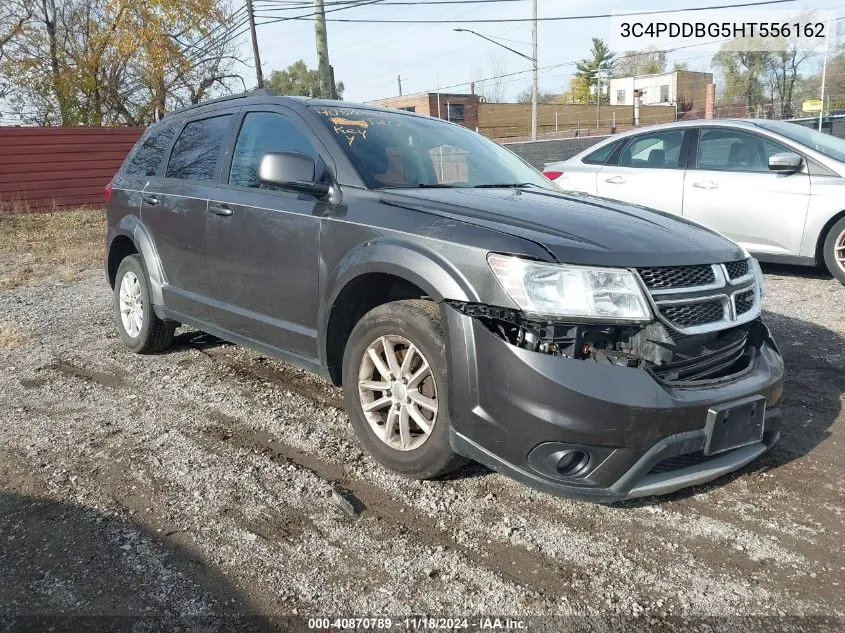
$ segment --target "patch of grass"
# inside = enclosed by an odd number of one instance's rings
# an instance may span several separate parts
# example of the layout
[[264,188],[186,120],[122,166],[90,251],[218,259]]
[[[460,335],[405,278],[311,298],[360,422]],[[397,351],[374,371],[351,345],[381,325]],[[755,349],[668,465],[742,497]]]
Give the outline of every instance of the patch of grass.
[[29,339],[31,335],[30,332],[22,328],[3,323],[0,323],[0,348],[14,348],[19,346]]
[[79,273],[105,258],[105,214],[102,210],[79,209],[46,213],[0,214],[0,291],[51,278],[59,278],[68,282],[76,279]]

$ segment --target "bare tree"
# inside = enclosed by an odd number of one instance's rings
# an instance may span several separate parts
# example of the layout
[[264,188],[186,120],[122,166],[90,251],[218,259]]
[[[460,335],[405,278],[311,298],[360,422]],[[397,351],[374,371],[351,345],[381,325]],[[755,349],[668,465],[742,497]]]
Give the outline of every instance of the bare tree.
[[488,64],[486,69],[477,68],[475,86],[476,93],[483,97],[487,102],[494,103],[503,102],[505,99],[505,83],[503,77],[507,72],[507,64],[503,56],[495,55],[488,58]]
[[788,118],[795,115],[793,99],[801,67],[817,53],[817,46],[808,45],[807,43],[796,38],[790,38],[784,50],[773,52],[767,56],[765,74],[763,82],[770,94],[770,101],[775,115],[779,114],[779,118]]
[[[545,104],[553,104],[562,102],[563,96],[559,94],[550,91],[540,90],[538,93],[538,103]],[[531,103],[532,99],[532,90],[530,86],[528,86],[519,93],[516,99],[517,103]]]

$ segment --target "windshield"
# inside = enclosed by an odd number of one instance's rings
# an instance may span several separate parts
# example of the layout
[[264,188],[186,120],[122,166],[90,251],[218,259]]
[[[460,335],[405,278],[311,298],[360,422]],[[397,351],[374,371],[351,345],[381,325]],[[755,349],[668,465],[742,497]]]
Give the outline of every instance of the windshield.
[[824,155],[840,162],[845,162],[845,140],[793,123],[774,121],[764,121],[757,124],[761,127],[777,133],[789,139],[815,150]]
[[331,131],[369,188],[464,187],[538,187],[554,189],[551,182],[512,153],[486,138],[467,129],[435,119],[397,113],[386,109],[358,109],[311,106],[313,110]]

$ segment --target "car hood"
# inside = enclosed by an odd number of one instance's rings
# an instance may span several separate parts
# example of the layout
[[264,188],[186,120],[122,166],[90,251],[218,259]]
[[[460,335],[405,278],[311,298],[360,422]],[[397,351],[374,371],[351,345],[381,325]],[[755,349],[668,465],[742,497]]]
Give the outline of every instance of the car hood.
[[741,248],[723,236],[698,224],[673,215],[643,207],[592,196],[537,189],[498,188],[494,189],[456,188],[427,189],[380,189],[382,202],[469,223],[530,240],[541,245],[560,261],[574,264],[637,267],[642,266],[674,266],[732,261],[745,256]]

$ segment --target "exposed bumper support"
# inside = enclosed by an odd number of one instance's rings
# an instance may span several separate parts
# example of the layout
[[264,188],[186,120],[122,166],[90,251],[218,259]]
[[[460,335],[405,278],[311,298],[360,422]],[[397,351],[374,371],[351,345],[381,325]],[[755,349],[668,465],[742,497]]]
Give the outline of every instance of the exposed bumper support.
[[[648,495],[665,494],[687,486],[704,483],[742,467],[766,451],[779,437],[780,413],[776,406],[783,389],[783,361],[767,331],[750,368],[732,379],[686,384],[662,382],[646,370],[574,359],[523,350],[494,335],[476,320],[441,303],[450,342],[450,398],[453,450],[530,486],[554,494],[604,502]],[[707,457],[708,417],[716,409],[746,401],[751,397],[766,401],[762,441]],[[578,472],[568,472],[560,460],[568,453],[578,455]],[[690,466],[680,456],[703,456]],[[663,461],[672,460],[670,469]]]

